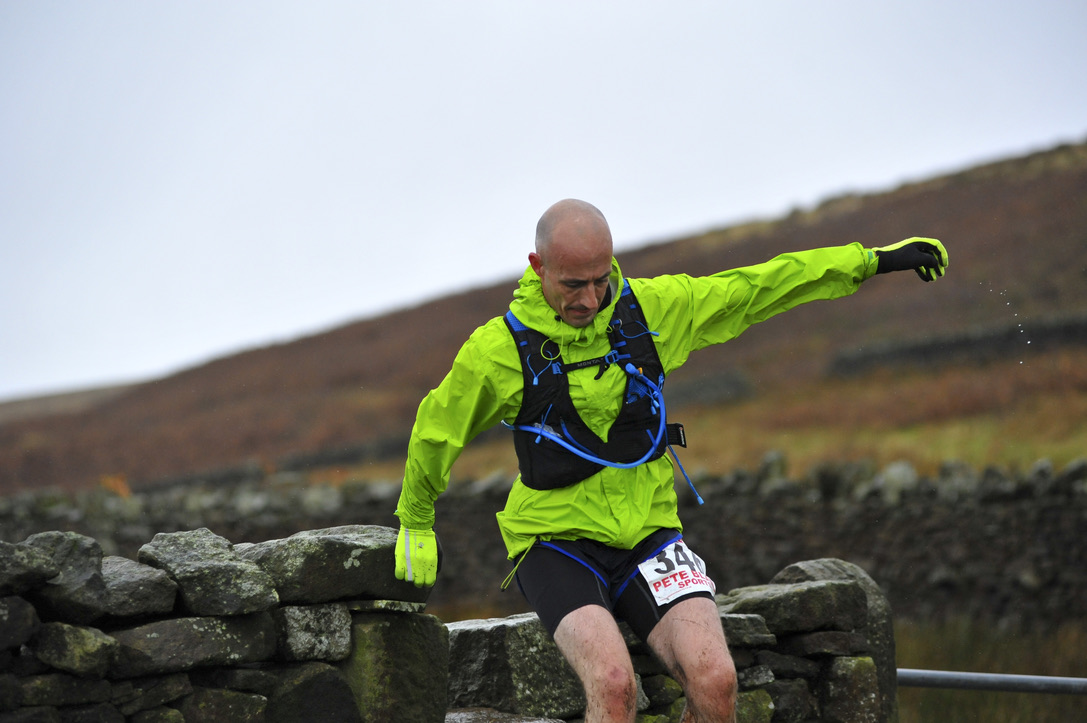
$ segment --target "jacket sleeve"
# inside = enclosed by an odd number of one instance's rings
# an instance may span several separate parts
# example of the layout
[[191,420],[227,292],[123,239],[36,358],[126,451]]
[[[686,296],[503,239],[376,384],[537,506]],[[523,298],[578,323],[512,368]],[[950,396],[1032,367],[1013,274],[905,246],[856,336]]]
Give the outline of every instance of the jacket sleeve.
[[876,262],[874,254],[857,243],[845,246],[814,249],[780,255],[764,263],[723,271],[706,277],[667,276],[641,280],[631,279],[635,292],[642,302],[651,326],[665,333],[658,343],[658,351],[667,372],[673,371],[685,362],[690,352],[735,338],[750,326],[809,301],[838,298],[852,294],[863,281],[875,274]]
[[[509,383],[503,384],[499,366],[495,364],[495,334],[485,326],[476,331],[459,351],[450,370],[438,387],[429,392],[420,404],[409,442],[402,489],[396,512],[403,526],[418,529],[430,529],[434,523],[434,504],[437,498],[448,486],[451,467],[467,444],[481,432],[493,426],[510,414]],[[520,380],[519,359],[516,380]]]

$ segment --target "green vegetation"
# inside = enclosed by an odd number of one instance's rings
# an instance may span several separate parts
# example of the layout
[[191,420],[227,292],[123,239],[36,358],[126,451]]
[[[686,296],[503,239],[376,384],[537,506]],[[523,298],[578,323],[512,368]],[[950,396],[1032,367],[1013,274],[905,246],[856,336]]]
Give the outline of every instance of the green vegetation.
[[[1043,631],[1001,630],[964,617],[939,623],[901,622],[896,624],[897,666],[907,668],[1012,674],[1087,677],[1087,658],[1082,654],[1087,644],[1087,624],[1083,621],[1065,623],[1055,630]],[[921,688],[899,688],[900,723],[928,723],[932,721],[1003,723],[1056,723],[1083,719],[1084,696],[1073,695],[1012,693]]]
[[943,462],[954,458],[980,469],[992,464],[1014,470],[1028,467],[1040,458],[1049,458],[1058,468],[1079,457],[1087,456],[1087,349],[1068,349],[1037,356],[1024,365],[1015,360],[982,366],[966,365],[936,369],[881,370],[862,377],[832,380],[768,390],[740,404],[683,415],[693,447],[687,452],[712,472],[726,472],[731,468],[754,465],[769,448],[784,451],[797,474],[820,462],[867,458],[881,465],[896,460],[909,460],[921,471],[932,472]]

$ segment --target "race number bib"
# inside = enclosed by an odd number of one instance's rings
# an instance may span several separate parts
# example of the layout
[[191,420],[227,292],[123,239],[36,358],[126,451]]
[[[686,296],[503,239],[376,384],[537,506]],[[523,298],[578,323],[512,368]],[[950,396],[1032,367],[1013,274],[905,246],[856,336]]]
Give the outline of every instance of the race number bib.
[[668,546],[657,555],[639,565],[639,571],[646,581],[658,605],[663,606],[689,593],[701,591],[708,592],[711,596],[715,594],[715,584],[705,573],[706,567],[704,561],[690,550],[681,539]]

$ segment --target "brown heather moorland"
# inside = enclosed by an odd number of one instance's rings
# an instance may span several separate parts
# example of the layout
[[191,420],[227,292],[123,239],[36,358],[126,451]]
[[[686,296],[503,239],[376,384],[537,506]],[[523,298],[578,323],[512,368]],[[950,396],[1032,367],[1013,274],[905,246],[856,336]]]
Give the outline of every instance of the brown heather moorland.
[[[975,464],[1025,465],[1044,455],[1059,465],[1087,454],[1087,144],[1079,143],[1006,160],[877,193],[843,196],[779,219],[745,224],[620,253],[619,260],[628,276],[680,273],[699,275],[760,262],[783,252],[853,242],[875,247],[916,235],[941,238],[950,250],[948,277],[926,285],[911,273],[878,278],[847,299],[809,304],[756,326],[733,342],[699,352],[669,380],[670,413],[687,424],[692,446],[683,457],[687,468],[719,472],[754,463],[767,449],[782,449],[795,465],[858,455],[884,461],[905,458],[926,466],[954,457]],[[0,495],[31,487],[87,488],[109,478],[133,485],[253,462],[270,469],[307,457],[340,461],[309,464],[313,475],[397,477],[416,405],[441,380],[461,342],[476,326],[505,310],[516,279],[492,287],[476,289],[275,346],[246,351],[158,380],[95,394],[0,404]],[[509,448],[490,435],[473,446],[456,472],[462,478],[514,465]],[[830,373],[842,358],[888,348],[892,351],[853,375]],[[1054,322],[1068,322],[1061,333],[1052,332]]]

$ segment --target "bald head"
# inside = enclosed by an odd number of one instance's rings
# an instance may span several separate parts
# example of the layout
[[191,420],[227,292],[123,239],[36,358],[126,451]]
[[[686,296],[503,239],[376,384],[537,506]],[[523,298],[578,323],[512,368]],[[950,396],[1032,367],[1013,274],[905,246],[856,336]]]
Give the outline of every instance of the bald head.
[[591,324],[606,295],[612,264],[612,239],[610,229],[602,213],[595,207],[583,201],[568,199],[554,204],[540,218],[537,227],[535,251],[529,254],[529,261],[540,279],[545,298],[561,319],[576,327],[583,327]]
[[535,247],[537,253],[546,256],[549,249],[557,241],[561,242],[600,243],[606,239],[610,256],[611,234],[607,221],[601,211],[591,204],[577,199],[565,199],[554,204],[546,210],[539,220],[536,228]]

